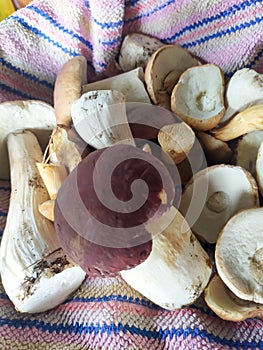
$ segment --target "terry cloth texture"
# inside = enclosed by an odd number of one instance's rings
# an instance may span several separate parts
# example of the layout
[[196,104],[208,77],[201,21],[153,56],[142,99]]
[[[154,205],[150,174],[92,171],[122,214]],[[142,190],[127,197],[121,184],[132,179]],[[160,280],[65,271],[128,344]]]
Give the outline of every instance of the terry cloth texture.
[[[23,99],[40,99],[52,104],[52,92],[57,72],[69,58],[82,54],[87,58],[89,69],[89,79],[93,79],[109,72],[120,47],[122,37],[129,32],[141,32],[155,36],[165,43],[178,43],[206,61],[218,64],[229,77],[240,67],[249,67],[263,73],[263,2],[258,0],[126,0],[50,0],[32,2],[29,6],[16,12],[10,17],[0,23],[0,101]],[[157,307],[126,285],[120,278],[87,278],[79,290],[64,303],[51,311],[40,314],[26,315],[17,313],[4,291],[0,286],[0,349],[7,350],[53,349],[128,350],[148,350],[263,349],[263,320],[251,319],[237,323],[222,321],[202,304],[171,312]],[[9,183],[1,181],[0,186],[0,231],[2,235],[8,210],[8,203],[10,192]]]

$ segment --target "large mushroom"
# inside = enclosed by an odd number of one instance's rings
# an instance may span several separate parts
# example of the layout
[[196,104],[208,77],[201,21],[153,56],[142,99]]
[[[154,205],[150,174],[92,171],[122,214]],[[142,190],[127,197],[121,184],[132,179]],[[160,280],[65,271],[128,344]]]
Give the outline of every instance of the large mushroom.
[[262,228],[263,222],[263,208],[251,208],[242,211],[231,217],[220,233],[216,244],[215,257],[217,270],[222,280],[235,295],[242,299],[252,301],[263,304],[263,232]]
[[174,184],[165,166],[154,156],[133,146],[120,144],[92,152],[71,172],[60,188],[56,201],[55,210],[55,226],[61,246],[69,256],[83,268],[89,275],[112,275],[119,271],[133,267],[144,261],[151,252],[152,242],[151,234],[145,230],[145,224],[160,216],[170,208],[173,202],[175,194]]
[[219,233],[229,218],[241,209],[249,208],[259,206],[258,188],[255,180],[250,173],[241,167],[223,164],[208,167],[195,174],[191,180],[187,184],[181,197],[180,210],[189,222],[194,233],[203,240],[211,244],[215,243]]

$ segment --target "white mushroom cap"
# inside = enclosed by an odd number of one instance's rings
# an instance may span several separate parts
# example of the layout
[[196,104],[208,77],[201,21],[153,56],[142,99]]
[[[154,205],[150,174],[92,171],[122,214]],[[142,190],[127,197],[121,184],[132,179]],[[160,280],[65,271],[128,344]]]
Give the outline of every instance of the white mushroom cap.
[[209,130],[216,126],[219,123],[223,116],[225,111],[224,102],[224,76],[222,71],[217,65],[210,64],[193,67],[186,70],[180,77],[172,92],[171,101],[171,108],[173,112],[179,116],[194,129],[199,130]]
[[198,60],[193,57],[190,52],[178,45],[165,45],[156,50],[155,52],[151,57],[148,62],[145,69],[145,79],[147,90],[151,98],[154,103],[163,107],[170,109],[170,93],[173,87],[176,83],[180,75],[188,68],[199,64]]
[[263,196],[263,141],[262,141],[259,147],[256,159],[256,170],[255,168],[257,182],[258,184],[259,190],[262,196]]
[[222,319],[236,322],[244,320],[252,317],[263,318],[263,305],[255,303],[254,302],[241,299],[231,292],[229,288],[224,284],[219,275],[215,274],[209,283],[205,290],[205,300],[207,304],[212,310],[216,314]]
[[231,291],[241,299],[250,300],[259,303],[263,303],[263,215],[263,208],[253,208],[244,210],[231,217],[219,235],[216,246],[215,255],[216,267],[221,278]]
[[[256,182],[250,173],[241,167],[221,164],[209,167],[195,174],[191,180],[187,184],[181,197],[180,210],[189,222],[194,233],[207,242],[212,244],[216,242],[219,233],[228,219],[238,211],[242,209],[259,206],[258,190]],[[199,211],[199,215],[195,214]]]

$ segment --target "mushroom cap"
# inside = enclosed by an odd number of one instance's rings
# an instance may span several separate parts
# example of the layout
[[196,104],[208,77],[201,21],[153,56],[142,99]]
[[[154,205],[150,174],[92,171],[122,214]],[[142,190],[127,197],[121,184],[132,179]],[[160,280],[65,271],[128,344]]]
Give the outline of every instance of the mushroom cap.
[[89,154],[68,176],[59,190],[55,206],[55,225],[60,243],[67,254],[85,270],[90,274],[113,274],[121,270],[133,267],[142,262],[149,254],[151,250],[151,236],[145,229],[145,224],[156,217],[160,216],[170,208],[173,202],[175,194],[174,184],[165,166],[154,156],[133,146],[127,145],[117,145],[104,149],[98,150]]
[[10,176],[9,171],[9,164],[6,143],[6,138],[9,133],[23,129],[31,129],[39,136],[38,139],[42,149],[46,148],[47,142],[47,134],[42,132],[46,129],[49,134],[56,124],[56,120],[54,110],[52,106],[41,101],[28,100],[26,101],[18,101],[4,102],[0,104],[0,157],[1,161],[0,172],[0,179],[9,179]]
[[259,206],[258,189],[256,182],[250,173],[241,167],[223,164],[208,167],[195,174],[191,180],[187,184],[181,197],[180,210],[189,222],[194,233],[207,242],[212,244],[216,242],[219,233],[228,219],[238,211],[242,209]]
[[188,68],[180,77],[172,92],[171,101],[171,108],[173,112],[179,116],[194,129],[199,130],[209,130],[216,126],[220,121],[225,113],[224,100],[224,75],[221,69],[217,65],[211,64],[206,64],[204,65]]
[[205,290],[205,300],[207,304],[212,310],[212,311],[222,319],[237,322],[250,318],[255,317],[263,319],[263,305],[255,303],[254,302],[241,299],[231,292],[229,288],[223,282],[218,274],[215,274],[209,282],[209,283]]
[[255,171],[256,173],[256,177],[260,193],[263,197],[263,141],[262,141],[259,147],[256,159],[256,167]]
[[263,130],[255,130],[244,135],[239,139],[235,147],[233,163],[236,165],[241,166],[246,169],[254,176],[256,175],[256,161],[258,153],[259,148],[263,140]]
[[[178,45],[164,45],[154,52],[147,64],[145,70],[145,81],[147,90],[151,98],[154,103],[163,107],[170,109],[170,93],[167,92],[167,90],[171,90],[171,85],[174,86],[182,72],[186,70],[187,68],[198,65],[199,61],[193,57],[191,53],[187,50]],[[169,77],[169,86],[166,86],[165,81]]]
[[253,301],[257,303],[263,303],[263,219],[263,208],[250,208],[239,212],[230,218],[220,233],[216,244],[215,259],[217,270],[221,278],[231,291],[241,299]]

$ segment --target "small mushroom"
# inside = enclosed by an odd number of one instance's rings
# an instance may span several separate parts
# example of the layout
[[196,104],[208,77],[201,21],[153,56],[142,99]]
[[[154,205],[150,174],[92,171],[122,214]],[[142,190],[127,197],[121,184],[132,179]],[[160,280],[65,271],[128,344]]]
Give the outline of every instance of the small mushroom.
[[224,163],[229,163],[232,157],[232,151],[228,144],[227,143],[217,139],[209,133],[201,131],[197,131],[196,135],[199,141],[203,148],[207,160],[210,165]]
[[217,273],[209,282],[209,283],[205,290],[205,301],[212,311],[222,319],[235,322],[239,322],[244,320],[248,318],[258,318],[263,319],[263,305],[249,301],[241,299],[231,292],[229,288],[223,282]]
[[87,81],[87,62],[85,56],[76,56],[69,60],[63,65],[56,78],[54,89],[54,106],[58,125],[61,125],[67,128],[70,128],[72,122],[71,115],[71,106],[74,101],[80,98],[82,91],[82,87]]
[[[8,156],[6,144],[6,138],[9,133],[22,129],[31,129],[35,131],[40,130],[47,130],[49,134],[56,124],[56,120],[54,110],[52,106],[40,101],[28,100],[26,101],[19,101],[5,102],[0,104],[0,157],[1,161],[0,172],[0,179],[9,179],[10,175]],[[46,147],[47,142],[45,137],[40,147]]]
[[113,90],[98,90],[85,93],[76,101],[72,105],[71,112],[74,126],[79,134],[88,144],[97,149],[110,146],[119,143],[123,143],[135,145],[133,137],[127,119],[125,103],[125,97],[121,92]]
[[174,310],[193,303],[201,294],[208,283],[211,273],[211,262],[207,254],[191,231],[185,219],[175,207],[173,207],[160,218],[148,224],[147,229],[153,234],[153,245],[151,253],[146,260],[132,269],[120,272],[123,279],[132,287],[157,305],[169,310]]
[[251,208],[242,211],[231,217],[221,231],[216,244],[215,255],[215,260],[218,273],[222,280],[233,293],[241,299],[253,301],[257,303],[263,303],[263,232],[262,228],[263,224],[263,208]]
[[162,148],[162,150],[168,154],[176,165],[181,162],[187,157],[187,155],[193,146],[195,141],[195,135],[193,131],[190,126],[183,122],[177,123],[167,125],[161,128],[158,134],[158,141]]
[[231,120],[227,122],[227,124],[219,128],[216,128],[211,131],[216,138],[223,141],[229,141],[255,130],[263,130],[263,104],[257,104],[259,105],[254,105],[235,115]]
[[120,52],[118,60],[119,60],[119,64],[123,71],[129,71],[135,68],[140,67],[144,68],[153,53],[159,48],[164,45],[161,41],[148,35],[139,33],[130,33],[125,36],[123,40],[121,45]]
[[187,50],[178,45],[164,45],[154,52],[147,64],[145,70],[145,81],[147,90],[154,104],[170,109],[170,93],[180,76],[187,68],[198,65],[199,61]]
[[257,101],[263,102],[263,75],[259,73],[252,69],[247,68],[243,68],[236,71],[230,79],[226,87],[226,103],[227,107],[225,115],[221,122],[226,122],[236,114],[244,109],[249,107]]
[[258,153],[259,148],[263,140],[263,130],[255,130],[244,135],[239,139],[236,145],[234,150],[234,154],[233,163],[236,165],[241,166],[248,170],[253,176],[256,176],[256,161]]
[[114,90],[122,92],[124,94],[126,102],[135,102],[150,103],[150,99],[148,94],[144,85],[144,73],[142,67],[135,68],[136,69],[108,78],[87,84],[82,87],[82,93],[84,94],[87,92],[98,90]]
[[255,168],[256,178],[261,196],[263,196],[263,141],[262,141],[259,147],[256,159],[256,166]]
[[208,167],[195,174],[191,180],[187,183],[182,195],[180,206],[180,210],[188,221],[194,233],[202,240],[211,244],[215,243],[219,233],[229,218],[241,209],[249,208],[259,206],[258,188],[255,180],[250,173],[241,167],[222,164]]
[[224,75],[221,69],[217,65],[211,64],[207,64],[199,66],[188,68],[180,77],[172,92],[171,99],[171,110],[180,117],[195,130],[200,130],[205,131],[214,128],[220,121],[222,119],[225,112],[224,101]]

